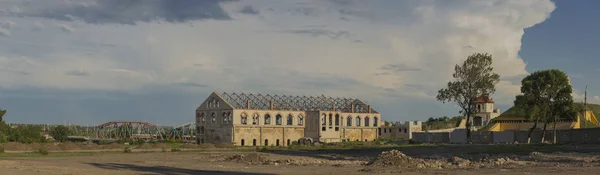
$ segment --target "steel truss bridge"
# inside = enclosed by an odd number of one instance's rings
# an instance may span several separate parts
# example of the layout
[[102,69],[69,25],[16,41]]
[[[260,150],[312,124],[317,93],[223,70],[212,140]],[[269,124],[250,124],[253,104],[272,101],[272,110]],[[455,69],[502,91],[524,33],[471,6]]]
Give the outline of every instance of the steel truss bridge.
[[96,126],[93,130],[91,134],[92,138],[111,140],[131,139],[154,140],[162,140],[166,138],[166,134],[163,128],[159,126],[146,122],[136,121],[112,121]]

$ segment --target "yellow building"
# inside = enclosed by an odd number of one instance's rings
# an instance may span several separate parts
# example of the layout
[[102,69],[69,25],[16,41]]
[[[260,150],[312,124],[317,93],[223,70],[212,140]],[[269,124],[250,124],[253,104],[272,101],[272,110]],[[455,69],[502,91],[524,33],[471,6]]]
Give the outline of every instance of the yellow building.
[[[520,117],[508,115],[502,115],[494,119],[487,130],[490,131],[516,131],[514,130],[522,131],[526,131],[533,127],[534,122],[527,120],[523,117]],[[587,111],[579,113],[576,121],[560,121],[556,124],[556,128],[560,130],[569,129],[577,129],[591,126],[583,126],[592,124],[590,125],[598,126],[600,125],[593,111],[589,110],[585,110]],[[554,124],[550,124],[545,128],[548,130],[554,130]],[[544,125],[543,123],[538,123],[537,128],[543,129]],[[582,121],[587,121],[585,123]]]
[[213,92],[196,110],[197,143],[222,143],[243,146],[287,146],[301,138],[308,137],[323,142],[360,141],[375,141],[378,136],[377,132],[381,119],[381,114],[367,104],[358,99],[325,97],[325,96],[310,97],[304,96],[275,95],[223,93]]

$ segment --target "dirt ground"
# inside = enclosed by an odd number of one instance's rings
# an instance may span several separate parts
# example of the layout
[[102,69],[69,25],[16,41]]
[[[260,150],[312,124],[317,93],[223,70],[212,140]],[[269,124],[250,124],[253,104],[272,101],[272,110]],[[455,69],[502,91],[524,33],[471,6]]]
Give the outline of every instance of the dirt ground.
[[139,152],[129,153],[96,153],[90,156],[55,157],[51,155],[46,157],[28,158],[22,158],[12,157],[0,158],[0,174],[22,175],[35,174],[81,174],[85,175],[92,174],[122,175],[131,174],[162,174],[185,175],[208,174],[334,174],[350,175],[355,174],[395,174],[399,173],[410,174],[496,174],[500,175],[509,174],[600,174],[600,155],[592,152],[582,153],[542,153],[534,152],[527,154],[454,154],[465,149],[477,149],[472,147],[428,147],[430,148],[390,149],[357,151],[353,150],[337,151],[305,151],[289,150],[254,152],[153,152],[143,153]]

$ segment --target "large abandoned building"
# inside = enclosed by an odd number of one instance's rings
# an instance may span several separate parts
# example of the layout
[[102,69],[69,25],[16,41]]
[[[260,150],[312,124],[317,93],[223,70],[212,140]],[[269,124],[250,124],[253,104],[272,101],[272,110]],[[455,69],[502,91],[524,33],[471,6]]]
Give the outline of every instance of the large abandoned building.
[[377,139],[377,130],[380,125],[381,115],[369,105],[357,99],[339,98],[320,96],[315,97],[299,96],[288,96],[235,93],[221,93],[213,92],[196,110],[197,143],[222,143],[243,146],[286,146],[304,137],[309,137],[322,142],[361,141],[373,141]]

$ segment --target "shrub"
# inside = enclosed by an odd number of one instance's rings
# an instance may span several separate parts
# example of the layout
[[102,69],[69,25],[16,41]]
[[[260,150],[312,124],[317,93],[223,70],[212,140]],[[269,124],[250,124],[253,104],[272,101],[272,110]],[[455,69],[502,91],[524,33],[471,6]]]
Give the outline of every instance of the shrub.
[[5,148],[4,147],[0,147],[0,153],[4,153],[5,152]]
[[178,148],[173,148],[172,147],[171,152],[179,152],[182,151]]
[[42,155],[48,155],[49,154],[48,150],[44,147],[40,147],[37,152],[38,153]]
[[67,141],[68,137],[71,133],[70,129],[68,127],[60,125],[52,129],[49,134],[53,137],[56,141],[61,142]]
[[128,147],[123,148],[123,153],[132,153],[132,151],[131,147],[127,146]]
[[161,151],[163,152],[165,152],[168,151],[164,148],[163,147]]

